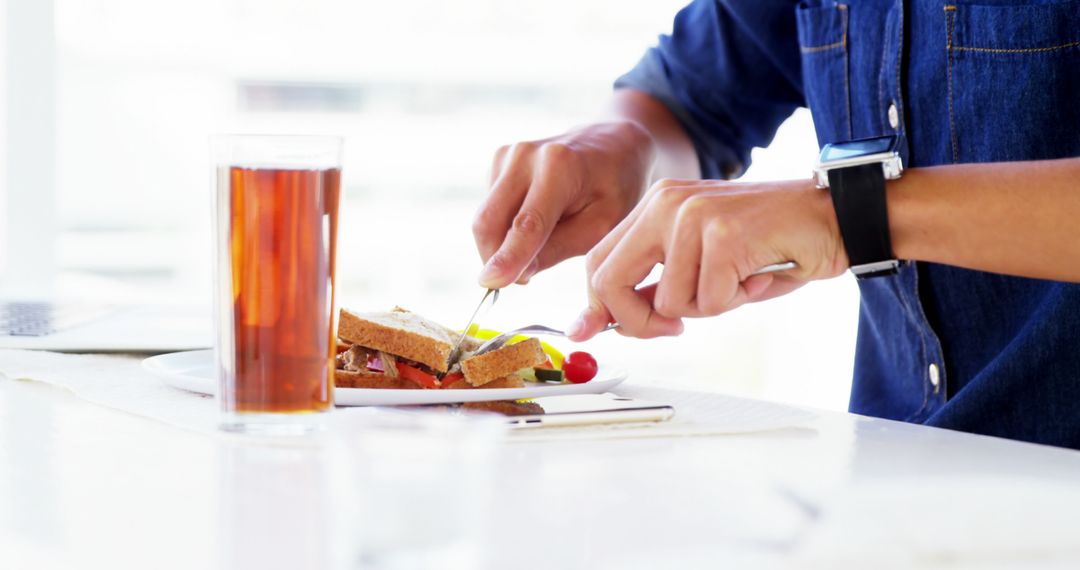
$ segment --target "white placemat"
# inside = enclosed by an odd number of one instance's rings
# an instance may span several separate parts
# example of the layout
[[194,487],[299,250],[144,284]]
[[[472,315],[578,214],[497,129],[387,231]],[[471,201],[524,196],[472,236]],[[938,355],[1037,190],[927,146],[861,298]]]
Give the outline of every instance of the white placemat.
[[782,404],[713,393],[669,389],[653,386],[634,385],[632,378],[613,391],[622,396],[668,404],[676,409],[675,417],[668,421],[639,424],[619,424],[578,427],[549,427],[531,430],[520,430],[513,433],[514,441],[547,441],[558,440],[701,436],[748,433],[806,426],[818,416],[813,412]]
[[[11,381],[38,381],[65,388],[85,400],[187,429],[208,433],[217,433],[218,406],[212,397],[168,387],[140,366],[141,357],[126,355],[74,355],[40,351],[0,350],[0,375]],[[718,394],[686,391],[634,385],[632,378],[615,391],[620,395],[670,404],[677,410],[673,420],[660,423],[535,429],[510,432],[513,441],[536,441],[694,436],[744,433],[805,426],[817,416],[813,412],[785,405]]]
[[122,355],[81,355],[22,350],[0,350],[0,375],[6,376],[8,380],[41,382],[65,388],[84,400],[192,430],[210,432],[216,431],[218,419],[218,406],[212,397],[179,390],[166,386],[141,367],[142,356]]

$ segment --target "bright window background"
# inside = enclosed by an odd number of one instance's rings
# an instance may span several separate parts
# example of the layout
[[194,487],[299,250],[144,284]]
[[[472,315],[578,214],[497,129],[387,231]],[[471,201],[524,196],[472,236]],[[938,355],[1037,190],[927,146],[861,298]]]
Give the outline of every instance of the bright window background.
[[[336,133],[346,137],[339,288],[343,305],[364,310],[402,305],[454,326],[466,317],[482,293],[474,279],[481,266],[469,230],[473,210],[485,194],[491,154],[501,144],[551,135],[598,116],[614,78],[629,68],[669,25],[682,0],[629,3],[619,0],[479,0],[387,2],[344,0],[56,0],[58,108],[58,261],[67,275],[93,276],[129,298],[209,299],[209,134],[221,132]],[[610,333],[587,346],[604,361],[628,368],[636,380],[678,384],[838,409],[846,408],[858,301],[854,283],[847,277],[809,286],[785,298],[691,324],[680,338],[636,342]],[[583,264],[577,259],[535,278],[529,286],[510,288],[482,322],[499,327],[539,323],[566,326],[583,305]],[[747,180],[807,177],[816,149],[809,114],[802,110],[782,127],[772,148],[756,151]]]

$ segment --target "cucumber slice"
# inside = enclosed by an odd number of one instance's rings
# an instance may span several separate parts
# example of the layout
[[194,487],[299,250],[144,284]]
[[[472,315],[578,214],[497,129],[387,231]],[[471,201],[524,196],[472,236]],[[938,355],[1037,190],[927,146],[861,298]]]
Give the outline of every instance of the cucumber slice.
[[535,368],[535,375],[538,381],[549,382],[563,382],[564,378],[564,374],[562,370],[558,370],[545,368]]

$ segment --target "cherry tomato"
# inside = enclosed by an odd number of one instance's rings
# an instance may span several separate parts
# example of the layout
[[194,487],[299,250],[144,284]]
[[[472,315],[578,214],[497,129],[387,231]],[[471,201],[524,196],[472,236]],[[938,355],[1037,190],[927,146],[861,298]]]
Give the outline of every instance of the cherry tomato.
[[578,384],[588,382],[596,376],[598,368],[597,362],[593,356],[586,352],[578,351],[568,355],[563,364],[563,369],[566,378],[569,382]]

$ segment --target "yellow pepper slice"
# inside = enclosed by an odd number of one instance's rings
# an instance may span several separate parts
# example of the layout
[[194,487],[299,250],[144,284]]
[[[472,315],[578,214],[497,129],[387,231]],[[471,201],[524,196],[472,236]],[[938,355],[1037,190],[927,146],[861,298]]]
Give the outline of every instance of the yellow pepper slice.
[[[551,345],[540,340],[543,351],[546,353],[555,369],[561,370],[565,358],[563,354]],[[478,339],[486,341],[502,333],[492,329],[482,329],[476,323],[470,326],[468,335]],[[511,344],[523,341],[531,337],[523,335],[517,335],[509,340],[507,344]]]

